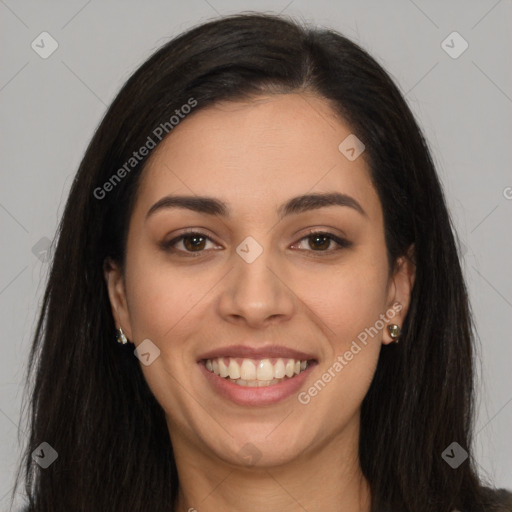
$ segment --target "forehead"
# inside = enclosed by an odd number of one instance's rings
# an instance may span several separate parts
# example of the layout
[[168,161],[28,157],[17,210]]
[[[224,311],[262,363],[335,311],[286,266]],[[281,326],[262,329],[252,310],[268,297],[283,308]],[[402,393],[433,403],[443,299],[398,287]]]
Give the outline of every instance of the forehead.
[[304,94],[285,94],[259,97],[244,101],[222,102],[194,113],[183,120],[153,152],[144,171],[139,189],[136,210],[148,210],[155,201],[168,194],[206,195],[219,198],[239,209],[252,207],[265,208],[284,201],[290,197],[311,192],[326,192],[339,191],[353,196],[366,205],[367,213],[378,215],[381,208],[371,182],[365,153],[352,162],[337,147],[352,133],[350,126],[336,115],[324,99]]

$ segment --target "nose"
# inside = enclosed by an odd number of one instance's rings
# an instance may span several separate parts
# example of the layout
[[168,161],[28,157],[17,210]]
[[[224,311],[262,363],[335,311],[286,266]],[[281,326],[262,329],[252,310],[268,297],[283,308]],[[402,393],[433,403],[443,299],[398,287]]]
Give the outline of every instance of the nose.
[[297,298],[286,279],[287,275],[282,267],[271,261],[270,251],[265,251],[254,261],[249,263],[235,253],[233,257],[234,268],[227,274],[218,302],[218,313],[227,321],[240,325],[244,324],[252,328],[259,328],[289,320],[297,310]]

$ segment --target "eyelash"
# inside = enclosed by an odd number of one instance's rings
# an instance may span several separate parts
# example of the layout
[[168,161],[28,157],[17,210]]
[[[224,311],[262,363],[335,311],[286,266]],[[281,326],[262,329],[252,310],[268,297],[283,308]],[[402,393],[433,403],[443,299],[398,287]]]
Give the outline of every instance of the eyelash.
[[[161,247],[164,251],[176,253],[182,253],[186,257],[195,257],[199,256],[206,251],[205,249],[198,251],[192,251],[176,249],[174,246],[179,242],[189,237],[195,236],[199,236],[208,240],[214,243],[210,236],[200,231],[189,231],[183,233],[179,236],[167,242],[161,242]],[[329,254],[339,250],[349,248],[352,244],[352,242],[325,231],[317,231],[313,230],[297,241],[300,242],[314,236],[322,236],[338,244],[339,247],[333,250],[321,250],[317,251],[313,250],[306,250],[306,252],[321,253],[325,253]]]

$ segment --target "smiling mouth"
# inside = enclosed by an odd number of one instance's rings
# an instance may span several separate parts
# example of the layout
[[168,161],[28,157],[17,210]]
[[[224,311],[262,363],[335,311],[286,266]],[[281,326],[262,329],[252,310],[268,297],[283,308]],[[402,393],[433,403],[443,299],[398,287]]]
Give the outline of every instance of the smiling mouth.
[[314,361],[312,360],[300,360],[288,358],[273,358],[257,359],[226,357],[220,357],[216,358],[202,360],[208,371],[237,385],[247,387],[265,387],[275,385],[295,377],[307,369]]

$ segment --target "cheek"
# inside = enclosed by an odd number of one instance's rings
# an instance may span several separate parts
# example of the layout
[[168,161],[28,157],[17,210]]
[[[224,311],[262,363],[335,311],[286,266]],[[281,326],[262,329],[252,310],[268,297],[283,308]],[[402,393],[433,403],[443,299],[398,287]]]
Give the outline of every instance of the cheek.
[[133,250],[127,264],[127,275],[131,276],[126,288],[132,332],[136,345],[145,339],[150,339],[160,350],[159,356],[148,366],[141,364],[141,369],[152,392],[165,411],[172,411],[180,423],[187,424],[191,422],[189,401],[191,396],[190,388],[194,386],[189,371],[191,356],[190,337],[197,336],[196,329],[201,324],[200,317],[207,301],[203,301],[214,284],[214,276],[209,277],[203,273],[185,272],[157,261],[153,255],[141,250],[138,254]]
[[300,398],[302,404],[308,404],[312,417],[324,418],[325,426],[318,427],[327,431],[334,425],[345,425],[359,408],[371,384],[377,365],[381,347],[383,322],[379,317],[385,313],[387,293],[387,280],[386,267],[354,266],[333,275],[323,294],[309,295],[313,300],[315,313],[329,329],[324,329],[329,345],[324,361],[319,365],[316,377],[309,388],[304,389]]
[[128,305],[132,330],[135,340],[147,338],[154,339],[157,344],[162,343],[172,334],[173,339],[180,340],[176,333],[182,325],[186,325],[190,314],[200,303],[200,299],[206,295],[212,286],[214,279],[210,276],[188,270],[184,271],[160,262],[152,255],[140,250],[139,254],[132,254],[131,260],[127,262],[127,275],[131,275],[131,280],[127,284]]
[[[309,307],[327,328],[325,331],[335,352],[344,351],[359,334],[374,326],[378,322],[377,327],[382,329],[382,323],[379,319],[381,314],[385,313],[388,291],[386,262],[375,259],[371,262],[365,262],[363,257],[357,262],[351,262],[325,274],[324,280],[317,274],[314,279],[300,279],[304,283],[300,294]],[[381,337],[380,333],[374,338],[380,341]]]
[[303,403],[309,400],[315,415],[322,418],[327,410],[333,423],[344,424],[359,407],[370,386],[377,364],[381,346],[383,324],[380,317],[385,311],[387,300],[387,259],[378,256],[382,251],[368,251],[368,258],[363,254],[326,275],[323,286],[313,285],[309,279],[302,291],[304,300],[320,321],[317,323],[328,327],[323,330],[329,345],[324,353],[326,357],[318,369],[317,378],[310,389],[304,389]]

